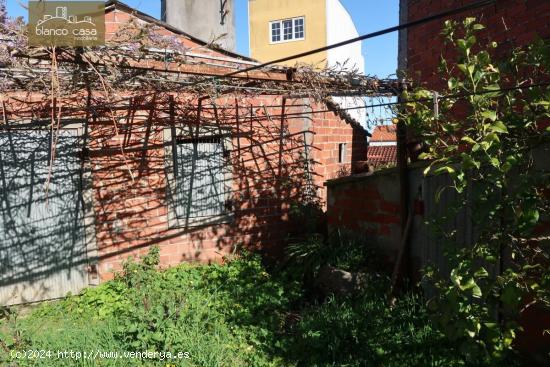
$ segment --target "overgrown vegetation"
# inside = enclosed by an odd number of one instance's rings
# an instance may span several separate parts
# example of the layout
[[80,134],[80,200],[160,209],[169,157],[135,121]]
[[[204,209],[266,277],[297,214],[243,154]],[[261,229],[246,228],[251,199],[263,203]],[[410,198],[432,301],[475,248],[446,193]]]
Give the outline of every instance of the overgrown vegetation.
[[[293,294],[292,285],[286,290],[265,271],[257,257],[244,257],[227,265],[197,266],[186,264],[164,271],[157,271],[158,249],[154,249],[140,262],[129,261],[125,264],[123,273],[118,275],[115,279],[96,288],[87,289],[81,296],[68,298],[62,302],[41,306],[28,317],[20,320],[9,319],[7,324],[12,335],[7,344],[9,349],[81,350],[126,351],[181,351],[190,353],[191,359],[176,362],[191,366],[254,365],[278,365],[277,358],[268,359],[271,350],[277,348],[277,343],[270,344],[266,341],[275,341],[280,322]],[[139,365],[137,360],[116,361],[102,360],[105,365]],[[44,365],[75,365],[75,360],[38,361]],[[28,363],[18,360],[21,365],[33,365],[32,361]],[[145,361],[145,366],[155,361]],[[82,365],[94,365],[88,361]]]
[[[436,269],[426,269],[438,293],[430,305],[438,325],[448,338],[457,345],[469,365],[500,365],[513,351],[513,342],[519,330],[518,318],[530,306],[550,310],[548,260],[549,238],[544,236],[542,218],[548,218],[550,210],[548,191],[550,182],[548,172],[535,163],[536,150],[549,141],[550,128],[544,129],[541,123],[550,118],[550,89],[548,83],[550,64],[550,45],[540,40],[528,48],[512,51],[501,64],[491,59],[499,45],[492,41],[486,46],[480,45],[475,35],[485,27],[468,17],[463,23],[447,21],[443,33],[447,42],[457,51],[458,61],[455,65],[442,59],[440,69],[447,81],[450,98],[440,98],[438,116],[434,111],[431,91],[419,89],[405,97],[410,100],[400,116],[426,140],[430,149],[423,156],[433,161],[425,174],[449,174],[453,184],[445,190],[455,190],[459,198],[455,206],[449,209],[447,217],[452,219],[459,210],[468,210],[477,235],[474,246],[447,252],[452,269],[450,275],[441,273]],[[438,224],[448,243],[456,241],[457,232],[446,231],[444,219]],[[549,156],[539,155],[539,165]]]
[[[428,173],[450,175],[460,200],[450,213],[468,206],[480,233],[473,247],[448,253],[453,268],[450,274],[442,274],[436,269],[426,269],[437,294],[426,309],[422,296],[411,291],[400,296],[392,308],[385,296],[389,286],[387,276],[376,266],[382,263],[366,242],[340,231],[328,233],[320,228],[312,208],[297,212],[308,235],[293,238],[289,247],[290,262],[283,267],[267,269],[257,256],[244,254],[228,261],[225,265],[183,265],[162,271],[158,271],[159,254],[156,248],[140,261],[128,261],[114,280],[59,302],[41,305],[24,317],[12,310],[3,310],[0,326],[0,363],[17,366],[105,366],[166,365],[167,361],[130,359],[76,359],[46,356],[42,359],[16,359],[14,353],[32,350],[106,352],[138,351],[187,352],[190,358],[168,361],[180,366],[513,366],[516,361],[513,342],[518,330],[517,318],[523,310],[534,305],[549,306],[548,292],[547,241],[535,233],[541,217],[548,214],[548,176],[534,168],[532,151],[548,138],[549,131],[537,128],[537,122],[550,117],[550,92],[547,86],[534,85],[550,68],[550,50],[547,44],[540,42],[526,50],[514,52],[507,64],[500,66],[492,62],[490,52],[476,48],[476,33],[484,27],[469,17],[459,30],[457,23],[447,22],[444,35],[459,51],[459,62],[455,68],[443,61],[440,69],[448,75],[449,93],[463,97],[441,99],[438,116],[434,115],[432,104],[421,102],[434,96],[421,88],[404,97],[420,102],[410,102],[401,117],[427,139],[429,150],[424,156],[434,161]],[[368,273],[367,286],[359,293],[340,298],[315,294],[313,280],[323,265]],[[451,242],[456,233],[445,233]]]
[[155,351],[188,352],[190,359],[172,361],[178,366],[376,366],[461,365],[440,335],[431,328],[421,298],[412,294],[403,297],[393,310],[388,307],[384,295],[388,282],[382,278],[373,277],[367,289],[361,295],[340,299],[331,297],[323,301],[308,300],[304,295],[302,284],[293,273],[279,269],[269,272],[255,255],[243,255],[223,265],[194,265],[186,264],[163,271],[156,270],[159,250],[155,249],[139,262],[129,261],[116,279],[85,291],[79,296],[70,296],[60,302],[41,305],[24,318],[10,312],[0,324],[2,346],[1,363],[19,366],[86,366],[97,365],[108,366],[165,365],[167,361],[119,359],[83,360],[46,358],[36,360],[14,359],[9,356],[16,351],[34,350],[113,351]]

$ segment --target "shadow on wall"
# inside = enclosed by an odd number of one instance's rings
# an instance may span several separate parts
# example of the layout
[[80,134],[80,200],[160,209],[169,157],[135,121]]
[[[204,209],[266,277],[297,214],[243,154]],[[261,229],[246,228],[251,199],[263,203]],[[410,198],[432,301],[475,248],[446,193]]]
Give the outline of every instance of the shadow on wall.
[[[192,98],[178,101],[171,118],[168,106],[157,103],[155,110],[135,110],[120,129],[124,154],[121,154],[120,141],[109,138],[105,145],[103,137],[112,134],[112,122],[107,119],[97,119],[91,128],[90,159],[94,167],[93,177],[97,224],[96,228],[100,257],[107,256],[112,259],[104,263],[116,270],[122,255],[141,249],[143,254],[151,244],[161,244],[161,263],[169,265],[186,260],[209,261],[220,257],[219,253],[226,253],[238,244],[271,254],[279,248],[287,227],[287,211],[292,203],[304,200],[308,177],[314,172],[310,169],[316,162],[306,162],[305,132],[297,128],[291,119],[281,119],[274,116],[281,115],[280,99],[274,107],[261,108],[256,106],[273,104],[273,99],[262,101],[197,100]],[[290,105],[285,107],[286,112],[298,108]],[[311,188],[313,195],[318,190]]]
[[[309,101],[302,99],[283,99],[271,96],[239,98],[202,98],[162,95],[129,98],[115,105],[92,99],[89,114],[83,117],[82,112],[65,112],[58,128],[51,129],[49,120],[37,120],[32,123],[11,123],[0,128],[1,219],[0,238],[0,304],[9,304],[62,297],[68,292],[76,293],[92,282],[110,278],[128,256],[141,256],[153,245],[161,246],[161,264],[167,266],[186,261],[218,261],[238,245],[274,257],[281,254],[284,239],[292,228],[288,211],[298,203],[320,203],[324,177],[335,173],[340,165],[334,164],[333,172],[318,169],[327,163],[316,160],[321,156],[314,143],[316,134]],[[351,128],[347,131],[350,146],[360,139]],[[24,115],[24,108],[12,101],[11,110]]]
[[[88,283],[86,268],[85,210],[82,194],[83,178],[80,154],[81,144],[77,129],[66,129],[54,137],[57,147],[54,157],[51,150],[52,137],[48,129],[38,129],[31,131],[0,131],[0,198],[1,204],[0,227],[0,304],[25,302],[29,300],[60,297],[71,291],[79,290]],[[51,161],[55,161],[55,170],[50,169]]]

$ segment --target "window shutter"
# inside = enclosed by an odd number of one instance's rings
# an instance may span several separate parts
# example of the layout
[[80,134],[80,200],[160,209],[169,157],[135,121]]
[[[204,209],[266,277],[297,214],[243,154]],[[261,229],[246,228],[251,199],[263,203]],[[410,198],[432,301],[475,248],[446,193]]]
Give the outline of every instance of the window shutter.
[[210,217],[222,215],[225,209],[225,182],[223,148],[220,141],[212,140],[208,141],[196,141],[188,143],[178,144],[178,161],[179,167],[176,179],[176,214],[178,218],[184,219]]
[[[41,300],[62,297],[69,291],[78,292],[89,283],[85,268],[87,263],[86,230],[84,218],[84,210],[80,204],[82,192],[81,177],[82,164],[79,153],[82,148],[81,142],[77,129],[60,129],[57,134],[54,165],[50,173],[50,158],[51,137],[49,129],[22,130],[18,129],[10,131],[0,130],[0,269],[0,304],[6,304]],[[46,196],[46,183],[49,178],[48,191]]]

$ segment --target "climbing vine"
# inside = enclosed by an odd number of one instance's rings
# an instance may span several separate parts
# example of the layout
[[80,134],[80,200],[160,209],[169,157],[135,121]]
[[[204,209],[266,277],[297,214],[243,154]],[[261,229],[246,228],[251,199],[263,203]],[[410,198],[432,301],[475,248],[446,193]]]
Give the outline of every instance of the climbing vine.
[[[426,146],[421,158],[431,160],[425,175],[449,175],[452,185],[442,190],[455,190],[458,198],[446,217],[451,218],[460,210],[467,210],[476,235],[471,247],[446,252],[451,271],[447,274],[436,268],[425,269],[427,277],[436,290],[436,296],[428,303],[438,324],[447,337],[458,344],[468,365],[492,365],[508,357],[513,348],[512,344],[520,329],[518,319],[529,307],[550,308],[549,292],[548,251],[549,238],[542,232],[549,213],[549,178],[548,167],[540,167],[546,162],[550,128],[544,126],[550,117],[550,89],[547,82],[550,68],[550,44],[539,40],[529,47],[512,51],[501,64],[492,60],[500,50],[496,42],[481,46],[476,34],[485,28],[472,17],[462,22],[446,21],[443,33],[447,45],[456,50],[456,64],[442,58],[439,72],[446,77],[448,93],[435,100],[433,92],[420,88],[405,94],[404,99],[411,101],[400,113],[407,125],[423,137]],[[445,223],[440,223],[443,233],[441,244],[456,241],[457,231],[445,231]]]

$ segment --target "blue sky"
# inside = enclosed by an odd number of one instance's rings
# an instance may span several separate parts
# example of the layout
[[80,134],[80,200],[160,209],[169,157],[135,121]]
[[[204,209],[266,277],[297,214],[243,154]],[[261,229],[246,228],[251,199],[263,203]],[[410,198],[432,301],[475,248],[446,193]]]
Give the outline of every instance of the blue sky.
[[[398,24],[398,0],[340,0],[351,15],[360,34],[365,34]],[[362,42],[365,61],[365,73],[383,78],[395,73],[397,65],[397,32]],[[235,0],[236,4],[237,52],[248,56],[248,33],[247,0]],[[160,0],[122,0],[127,4],[155,17],[160,18]],[[27,11],[19,4],[27,4],[26,0],[7,0],[9,16],[26,16]]]

